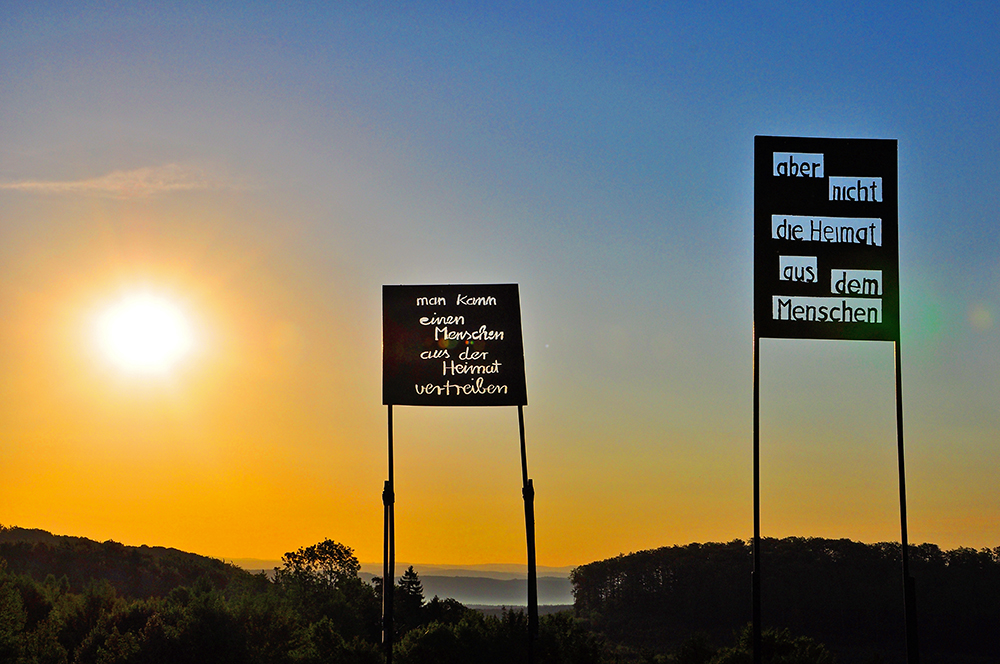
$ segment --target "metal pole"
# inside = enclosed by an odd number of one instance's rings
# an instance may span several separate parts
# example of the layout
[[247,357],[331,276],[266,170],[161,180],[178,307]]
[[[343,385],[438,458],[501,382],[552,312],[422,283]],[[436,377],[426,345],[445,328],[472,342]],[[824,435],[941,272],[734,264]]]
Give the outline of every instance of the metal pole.
[[917,634],[915,590],[915,580],[910,576],[909,565],[905,478],[901,366],[900,343],[897,339],[894,343],[895,376],[896,386],[896,416],[901,532],[901,551],[904,592],[904,610],[907,658],[908,664],[919,664],[919,652]]
[[751,578],[752,590],[752,640],[753,660],[754,664],[761,664],[762,659],[761,646],[761,570],[760,529],[760,479],[759,456],[759,338],[755,329],[754,334],[753,367],[753,492],[754,532],[752,548],[752,554],[753,566]]
[[524,501],[528,562],[528,625],[529,629],[528,656],[529,663],[534,663],[534,644],[538,634],[538,611],[537,584],[533,503],[534,499],[533,481],[528,478],[526,454],[525,431],[523,413],[523,406],[518,404],[518,412],[522,474],[522,494]]
[[386,664],[392,664],[392,652],[394,632],[393,617],[394,565],[395,552],[394,543],[394,489],[392,405],[388,404],[388,475],[389,479],[385,482],[382,496],[384,508],[384,552],[382,587],[382,640]]

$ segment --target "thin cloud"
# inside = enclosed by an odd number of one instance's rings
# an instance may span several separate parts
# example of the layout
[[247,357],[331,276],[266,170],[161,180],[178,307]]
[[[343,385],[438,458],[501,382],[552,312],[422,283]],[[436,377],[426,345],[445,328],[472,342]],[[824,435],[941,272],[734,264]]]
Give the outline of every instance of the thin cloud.
[[0,183],[0,189],[52,195],[80,195],[119,199],[135,199],[176,192],[227,188],[231,186],[216,179],[209,178],[201,169],[174,164],[115,171],[96,178],[66,181],[24,181]]

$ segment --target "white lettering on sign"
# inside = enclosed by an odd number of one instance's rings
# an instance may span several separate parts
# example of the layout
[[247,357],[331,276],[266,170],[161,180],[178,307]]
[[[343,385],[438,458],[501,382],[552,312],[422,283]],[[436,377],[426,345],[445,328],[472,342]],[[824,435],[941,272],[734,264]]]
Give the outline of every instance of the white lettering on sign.
[[414,385],[415,391],[419,395],[455,396],[489,394],[508,394],[508,388],[507,384],[486,384],[483,378],[479,377],[473,383],[459,384],[446,380],[444,384],[427,383]]
[[436,325],[465,325],[465,316],[459,316],[450,315],[444,316],[437,316],[436,314],[430,317],[422,317],[418,320],[420,324],[425,326]]
[[496,361],[486,365],[477,365],[465,363],[459,364],[453,360],[449,362],[447,361],[442,363],[442,375],[474,374],[489,374],[500,373],[501,361]]
[[882,177],[870,178],[830,176],[829,181],[829,201],[882,202]]
[[[504,331],[487,329],[486,325],[482,325],[480,328],[474,331],[462,330],[451,330],[447,327],[434,327],[434,341],[444,340],[453,341],[495,341],[504,339]],[[425,324],[421,318],[421,324]]]
[[[517,284],[467,284],[453,285],[383,286],[383,400],[385,404],[441,406],[485,406],[522,405],[526,403],[523,349],[521,334],[518,289]],[[822,286],[825,295],[825,265]]]
[[495,306],[497,302],[496,298],[492,296],[486,296],[474,297],[466,295],[458,294],[456,300],[456,305],[477,306]]
[[779,256],[779,281],[791,281],[809,283],[813,283],[818,282],[817,257],[813,256]]
[[883,294],[881,270],[859,270],[833,269],[831,273],[831,293],[842,295],[881,297]]
[[870,245],[868,246],[882,246],[881,218],[822,217],[796,216],[790,215],[772,215],[772,239]]
[[820,178],[824,177],[823,171],[824,155],[813,153],[793,153],[773,152],[773,175],[785,177],[807,177]]
[[882,323],[882,299],[782,296],[774,295],[772,299],[772,320],[787,321],[878,324]]

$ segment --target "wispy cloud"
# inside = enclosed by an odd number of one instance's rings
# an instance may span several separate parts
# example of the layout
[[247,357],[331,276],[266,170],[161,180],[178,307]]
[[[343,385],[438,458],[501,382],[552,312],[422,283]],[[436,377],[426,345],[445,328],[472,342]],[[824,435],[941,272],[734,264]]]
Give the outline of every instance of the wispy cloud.
[[0,182],[0,189],[52,195],[80,195],[119,199],[135,199],[175,192],[228,188],[233,187],[219,179],[209,177],[202,169],[176,164],[116,171],[94,178],[65,181],[30,180],[11,182]]

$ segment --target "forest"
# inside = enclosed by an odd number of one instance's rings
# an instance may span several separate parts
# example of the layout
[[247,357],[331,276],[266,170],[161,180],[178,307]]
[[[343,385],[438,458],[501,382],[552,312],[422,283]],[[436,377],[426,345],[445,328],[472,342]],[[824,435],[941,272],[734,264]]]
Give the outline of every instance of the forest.
[[[359,576],[360,565],[350,547],[329,539],[284,555],[273,576],[253,574],[219,560],[159,547],[130,547],[111,541],[99,543],[83,538],[55,536],[43,531],[0,527],[0,664],[208,664],[219,663],[260,664],[381,663],[381,578],[366,583]],[[425,598],[418,573],[409,567],[394,584],[395,662],[402,664],[463,662],[504,663],[527,661],[528,627],[525,611],[506,611],[490,617],[450,599]],[[607,644],[567,613],[544,616],[534,648],[537,663],[628,661],[607,658]]]
[[[253,574],[222,561],[162,547],[137,547],[0,526],[0,663],[107,664],[130,663],[384,663],[381,645],[381,580],[363,581],[352,548],[329,539],[284,555],[273,575]],[[749,542],[690,544],[640,552],[584,565],[572,571],[575,610],[542,616],[537,637],[530,645],[538,664],[732,664],[749,662]],[[901,588],[898,545],[817,539],[792,538],[764,541],[764,661],[770,664],[890,664],[902,660]],[[912,550],[910,562],[917,580],[923,662],[997,662],[1000,604],[1000,549],[943,551],[929,544]],[[524,610],[504,610],[499,616],[487,615],[447,598],[425,598],[419,575],[411,566],[394,582],[395,663],[488,663],[528,662],[528,625]]]
[[[689,544],[639,552],[577,567],[572,573],[576,616],[615,642],[662,652],[674,649],[694,634],[702,634],[708,644],[719,644],[729,639],[735,627],[751,621],[751,542],[738,540],[727,543]],[[808,636],[826,645],[841,662],[901,662],[905,659],[901,553],[899,543],[866,544],[844,539],[802,538],[763,539],[761,549],[762,623]],[[915,578],[919,645],[922,662],[1000,663],[1000,548],[976,550],[967,548],[944,551],[930,543],[909,547],[910,574]]]

